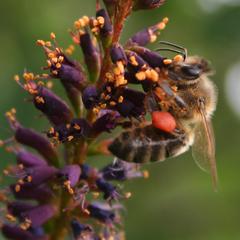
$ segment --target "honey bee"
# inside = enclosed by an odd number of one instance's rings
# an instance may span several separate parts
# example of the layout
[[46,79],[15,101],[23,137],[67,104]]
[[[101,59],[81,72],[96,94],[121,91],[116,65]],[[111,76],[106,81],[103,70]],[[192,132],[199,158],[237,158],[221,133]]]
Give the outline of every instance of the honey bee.
[[183,62],[172,62],[161,69],[162,75],[157,83],[148,93],[146,97],[146,107],[149,112],[156,111],[170,113],[174,118],[176,122],[176,128],[172,131],[168,131],[158,128],[152,124],[143,124],[143,126],[133,128],[123,132],[117,137],[113,141],[109,146],[109,150],[118,158],[128,162],[143,163],[163,161],[167,158],[175,157],[187,151],[192,147],[193,157],[199,167],[204,170],[210,171],[214,188],[216,189],[217,183],[217,172],[215,158],[215,143],[211,119],[212,115],[215,110],[217,101],[217,91],[213,82],[209,79],[210,69],[207,61],[199,57],[187,57]]

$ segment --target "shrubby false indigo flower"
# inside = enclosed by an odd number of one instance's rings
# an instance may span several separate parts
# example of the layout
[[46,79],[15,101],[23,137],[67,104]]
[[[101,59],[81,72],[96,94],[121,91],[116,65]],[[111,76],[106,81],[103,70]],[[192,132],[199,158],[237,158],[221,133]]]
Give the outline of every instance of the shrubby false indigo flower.
[[[147,112],[145,99],[149,88],[156,83],[161,73],[160,68],[164,64],[165,57],[148,49],[145,45],[155,41],[161,30],[165,29],[168,19],[164,18],[161,22],[136,33],[123,46],[118,40],[125,20],[132,10],[157,8],[165,1],[131,0],[104,0],[106,9],[98,5],[95,17],[84,16],[75,21],[71,34],[73,42],[76,46],[71,45],[66,49],[61,48],[54,33],[49,34],[51,41],[38,40],[36,44],[42,47],[46,56],[47,65],[43,68],[46,72],[39,74],[24,72],[22,81],[17,74],[15,79],[19,85],[31,95],[33,104],[49,121],[50,125],[49,129],[43,129],[41,133],[29,128],[22,126],[16,118],[16,110],[12,109],[5,114],[13,132],[13,137],[0,143],[6,149],[16,155],[16,164],[6,167],[3,172],[5,176],[15,180],[1,192],[1,201],[5,204],[4,215],[1,219],[1,227],[3,235],[8,239],[19,240],[56,240],[65,239],[66,234],[77,240],[124,239],[124,230],[121,223],[121,212],[122,206],[119,201],[129,198],[131,194],[119,189],[113,181],[126,181],[138,177],[148,178],[148,172],[140,169],[140,165],[123,162],[120,158],[101,169],[89,165],[87,159],[91,152],[91,148],[95,149],[94,153],[99,155],[110,154],[106,147],[112,141],[98,137],[103,133],[107,136],[115,129],[137,124],[145,119]],[[71,105],[67,103],[53,92],[54,81],[60,81],[65,89]],[[75,48],[80,46],[82,50],[85,66],[70,58]],[[142,84],[143,90],[134,90],[128,83]],[[97,227],[100,222],[101,228]]]

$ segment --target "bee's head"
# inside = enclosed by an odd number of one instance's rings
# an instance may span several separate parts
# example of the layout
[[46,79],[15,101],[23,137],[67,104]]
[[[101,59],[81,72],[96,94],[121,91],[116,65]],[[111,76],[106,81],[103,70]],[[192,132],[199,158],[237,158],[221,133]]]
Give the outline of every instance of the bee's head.
[[168,72],[168,77],[170,80],[177,81],[179,85],[180,84],[188,84],[188,85],[197,83],[199,81],[202,74],[206,74],[211,71],[210,70],[208,62],[201,58],[197,57],[188,57],[185,61],[176,63],[174,62],[170,64],[167,68]]

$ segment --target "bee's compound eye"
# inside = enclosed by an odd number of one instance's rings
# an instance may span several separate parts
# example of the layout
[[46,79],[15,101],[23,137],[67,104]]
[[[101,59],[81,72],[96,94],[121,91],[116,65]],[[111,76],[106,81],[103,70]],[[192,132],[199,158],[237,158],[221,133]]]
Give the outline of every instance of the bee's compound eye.
[[174,117],[168,112],[167,112],[156,111],[152,112],[152,124],[154,127],[166,132],[172,132],[176,127],[176,121]]
[[195,79],[199,77],[202,71],[202,70],[199,65],[184,65],[186,66],[182,66],[181,70],[183,74],[186,79],[191,80]]

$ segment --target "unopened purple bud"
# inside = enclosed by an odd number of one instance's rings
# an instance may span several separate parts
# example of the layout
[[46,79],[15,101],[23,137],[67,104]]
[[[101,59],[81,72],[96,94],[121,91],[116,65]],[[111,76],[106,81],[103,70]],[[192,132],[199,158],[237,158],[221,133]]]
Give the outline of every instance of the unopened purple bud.
[[105,9],[101,9],[97,11],[96,16],[98,17],[100,16],[104,18],[104,24],[100,31],[100,33],[104,35],[104,36],[111,35],[113,30],[113,28],[111,22],[111,21],[107,12]]
[[44,113],[49,120],[51,122],[55,125],[59,125],[64,123],[68,123],[72,120],[73,115],[68,105],[61,99],[51,91],[48,89],[42,86],[38,86],[37,90],[37,94],[35,94],[34,99],[34,103],[37,109],[38,109]]
[[24,184],[31,186],[36,186],[41,184],[47,181],[55,176],[57,172],[57,170],[55,167],[49,166],[36,166],[34,167],[28,168],[25,170],[27,175],[31,177],[31,181]]
[[48,201],[53,197],[53,193],[48,186],[44,185],[38,186],[39,187],[33,186],[22,185],[19,191],[16,191],[16,185],[10,185],[10,189],[16,199],[31,200],[35,200],[40,202],[44,202]]
[[134,51],[141,57],[153,68],[158,67],[162,67],[163,65],[163,61],[165,58],[161,56],[161,55],[156,52],[155,52],[143,47],[134,47]]
[[120,196],[117,191],[115,186],[114,186],[110,183],[106,181],[102,178],[100,178],[96,180],[96,184],[100,191],[102,191],[104,194],[104,199],[109,200],[115,200],[119,198]]
[[91,126],[89,124],[86,119],[80,118],[75,118],[77,119],[73,119],[69,124],[63,124],[56,127],[51,131],[48,132],[47,135],[50,138],[57,138],[58,141],[63,142],[70,141],[74,139],[86,138],[90,137],[92,130]]
[[34,205],[29,203],[17,201],[13,201],[15,202],[9,202],[8,205],[8,212],[13,215],[19,217],[22,212],[27,211],[35,207],[34,206]]
[[101,17],[100,16],[104,18],[104,23],[100,30],[100,36],[102,40],[103,46],[106,49],[111,43],[111,41],[113,33],[113,27],[109,16],[106,10],[105,9],[101,9],[97,11],[96,16],[99,17]]
[[118,61],[122,61],[125,65],[127,62],[127,58],[124,50],[122,46],[118,43],[117,43],[113,45],[111,49],[110,56],[111,54],[111,58],[113,63],[117,63]]
[[81,174],[80,178],[84,180],[86,180],[92,178],[97,178],[98,174],[98,173],[97,169],[90,166],[86,164],[82,164],[81,167]]
[[13,240],[32,240],[36,239],[33,234],[28,231],[24,230],[23,231],[20,227],[11,225],[4,224],[2,227],[2,234],[7,238]]
[[57,175],[60,178],[64,181],[68,180],[69,182],[70,180],[70,186],[73,187],[78,183],[80,177],[81,171],[81,169],[79,165],[73,164],[75,165],[67,165],[63,168],[61,169]]
[[73,65],[62,64],[60,69],[58,71],[58,75],[56,76],[62,80],[62,82],[70,84],[80,91],[81,91],[85,84],[85,76],[82,70],[78,65],[72,66]]
[[34,130],[20,126],[16,128],[15,133],[15,137],[18,142],[27,146],[31,147],[36,150],[46,159],[54,163],[57,161],[57,152],[47,138],[45,138],[45,137]]
[[24,219],[22,220],[27,219],[31,221],[31,227],[39,227],[51,218],[56,214],[56,208],[53,206],[49,204],[44,204],[46,205],[41,205],[33,208],[29,210],[22,213],[21,216]]
[[44,159],[37,155],[25,150],[21,150],[16,152],[17,159],[17,163],[19,164],[23,164],[25,168],[26,167],[41,166],[46,166],[47,164],[47,163]]
[[115,128],[117,127],[118,123],[118,119],[121,117],[119,113],[115,111],[107,110],[102,110],[104,113],[94,122],[93,126],[93,130],[95,134],[97,134],[103,132],[109,132]]
[[100,67],[101,69],[100,62],[100,55],[98,50],[94,44],[89,33],[85,33],[80,36],[80,41],[84,56],[85,62],[87,66],[91,81],[94,82],[98,79],[100,72]]
[[123,101],[122,103],[118,103],[117,105],[117,109],[120,114],[125,117],[129,117],[131,116],[136,117],[136,118],[145,113],[144,104],[145,94],[139,91],[131,89],[125,88],[123,91],[122,95],[124,100]]
[[150,9],[157,8],[165,3],[165,0],[134,0],[134,5],[133,9],[135,10],[146,9]]
[[126,53],[128,60],[128,66],[127,66],[129,71],[137,72],[139,70],[144,66],[148,66],[147,62],[141,57],[136,53],[132,51],[128,51],[130,50],[126,51]]
[[99,94],[97,90],[96,86],[91,85],[91,86],[86,87],[83,92],[82,97],[83,102],[86,109],[90,109],[92,108],[98,103],[99,99]]
[[93,231],[91,227],[88,225],[82,224],[75,219],[71,221],[71,227],[73,232],[74,238],[79,239],[83,234],[86,238],[86,235],[90,237],[91,234],[92,236]]
[[90,204],[87,208],[90,213],[90,216],[97,219],[98,220],[106,224],[111,224],[116,221],[116,216],[114,212],[110,210],[102,208],[103,207],[98,206],[95,204]]

